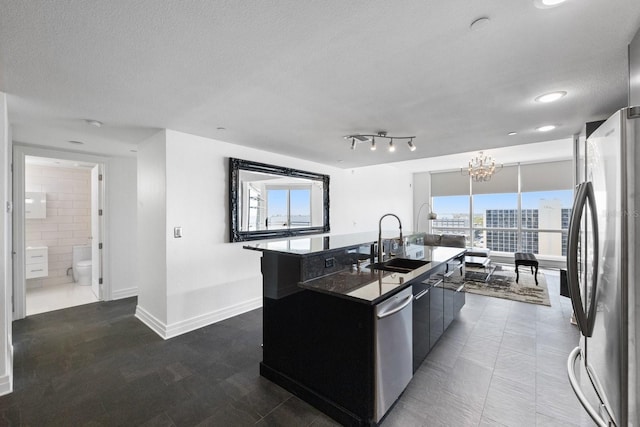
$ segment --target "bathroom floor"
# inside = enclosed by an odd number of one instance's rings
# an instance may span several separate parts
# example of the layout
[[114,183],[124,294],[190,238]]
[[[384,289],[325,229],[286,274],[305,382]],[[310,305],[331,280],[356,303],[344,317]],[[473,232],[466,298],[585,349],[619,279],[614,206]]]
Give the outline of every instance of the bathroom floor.
[[27,289],[26,296],[26,312],[27,316],[81,305],[99,301],[92,292],[91,286],[81,286],[72,282],[63,284],[49,285],[38,288]]

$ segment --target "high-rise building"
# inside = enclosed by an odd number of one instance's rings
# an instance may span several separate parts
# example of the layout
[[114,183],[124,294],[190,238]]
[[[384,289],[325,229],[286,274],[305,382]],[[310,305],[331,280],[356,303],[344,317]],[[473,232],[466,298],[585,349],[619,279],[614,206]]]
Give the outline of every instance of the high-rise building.
[[[517,231],[499,230],[489,230],[491,228],[517,228],[517,209],[493,209],[485,211],[485,226],[488,230],[486,231],[486,247],[492,250],[504,252],[518,252]],[[522,249],[525,252],[538,253],[538,233],[530,232],[523,232]],[[538,228],[538,209],[522,209],[522,228]]]
[[[520,209],[520,227],[522,231],[519,248],[518,243],[518,209],[489,209],[485,211],[482,219],[474,218],[472,241],[467,243],[471,246],[483,246],[494,251],[503,252],[526,252],[549,255],[566,256],[567,248],[567,233],[558,230],[568,230],[571,208],[562,208],[562,202],[558,199],[540,199],[538,209]],[[432,230],[437,233],[458,234],[463,234],[468,236],[471,225],[468,215],[456,214],[440,216],[432,222]],[[553,231],[537,231],[539,230],[555,230]]]
[[[485,211],[486,247],[492,250],[504,252],[514,252],[518,251],[562,256],[566,256],[567,238],[566,233],[535,231],[522,231],[521,249],[518,248],[516,231],[502,230],[489,230],[493,228],[517,228],[517,209],[494,209]],[[570,208],[563,208],[560,199],[540,199],[539,209],[521,209],[521,230],[567,230],[571,212]]]

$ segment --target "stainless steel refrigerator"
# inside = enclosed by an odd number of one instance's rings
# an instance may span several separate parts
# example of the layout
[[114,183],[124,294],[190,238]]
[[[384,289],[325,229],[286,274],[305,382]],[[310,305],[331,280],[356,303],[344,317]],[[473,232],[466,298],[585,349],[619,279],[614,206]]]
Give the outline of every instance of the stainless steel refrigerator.
[[581,334],[579,345],[569,355],[567,366],[570,383],[579,401],[596,424],[602,426],[640,426],[638,403],[640,396],[638,364],[640,340],[640,191],[640,107],[620,109],[585,140],[577,158],[580,183],[576,191],[569,230],[567,260],[567,278],[574,312]]

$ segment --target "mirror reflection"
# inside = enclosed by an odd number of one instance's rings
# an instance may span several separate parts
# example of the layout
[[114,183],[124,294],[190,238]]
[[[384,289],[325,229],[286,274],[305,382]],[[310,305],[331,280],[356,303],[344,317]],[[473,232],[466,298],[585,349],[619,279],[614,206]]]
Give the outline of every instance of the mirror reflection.
[[328,194],[329,176],[236,159],[230,159],[230,172],[231,176],[230,201],[232,225],[232,241],[238,241],[276,237],[282,237],[325,232],[329,231],[328,212]]

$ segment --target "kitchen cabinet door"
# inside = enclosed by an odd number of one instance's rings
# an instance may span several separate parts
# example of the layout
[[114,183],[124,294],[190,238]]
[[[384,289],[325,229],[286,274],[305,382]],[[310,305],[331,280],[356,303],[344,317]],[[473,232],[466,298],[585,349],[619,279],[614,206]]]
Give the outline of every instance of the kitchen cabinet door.
[[430,286],[420,283],[413,285],[414,302],[413,309],[413,372],[415,373],[427,355],[430,349]]
[[442,284],[442,280],[430,288],[430,321],[429,325],[430,335],[429,339],[430,343],[430,348],[433,348],[444,331],[444,296]]

